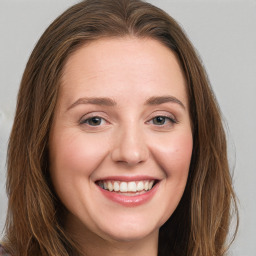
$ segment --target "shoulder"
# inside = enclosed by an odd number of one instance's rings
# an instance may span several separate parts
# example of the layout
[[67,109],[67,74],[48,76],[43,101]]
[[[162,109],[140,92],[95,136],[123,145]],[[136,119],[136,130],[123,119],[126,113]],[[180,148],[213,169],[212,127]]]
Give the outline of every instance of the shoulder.
[[0,256],[12,256],[10,254],[6,253],[4,249],[0,243]]

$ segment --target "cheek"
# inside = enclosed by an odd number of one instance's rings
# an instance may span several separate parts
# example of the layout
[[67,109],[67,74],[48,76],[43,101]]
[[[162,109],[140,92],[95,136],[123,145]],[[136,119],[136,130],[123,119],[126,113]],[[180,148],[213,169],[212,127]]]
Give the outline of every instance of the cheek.
[[167,177],[170,176],[174,177],[187,178],[188,173],[189,169],[192,152],[193,146],[193,140],[191,132],[187,132],[185,133],[175,134],[166,138],[161,142],[155,145],[153,151],[162,169],[164,170]]
[[165,175],[164,183],[162,185],[162,190],[163,192],[159,198],[157,198],[158,204],[162,216],[159,222],[160,226],[164,224],[174,212],[178,205],[184,192],[187,181],[192,153],[193,143],[192,135],[189,131],[188,133],[182,134],[175,133],[175,136],[169,136],[162,141],[162,143],[159,142],[157,147],[152,148],[152,151],[157,162],[161,169]]
[[77,209],[84,209],[83,203],[84,201],[83,195],[90,193],[91,183],[90,177],[103,160],[108,151],[107,143],[105,143],[96,136],[85,136],[84,132],[71,130],[59,129],[52,137],[53,139],[50,144],[50,171],[51,177],[55,191],[64,205],[75,215]]
[[73,134],[71,135],[65,133],[57,137],[55,135],[55,139],[54,143],[55,147],[51,153],[51,161],[53,170],[60,170],[68,172],[72,175],[81,173],[79,174],[83,175],[85,174],[89,175],[98,166],[104,157],[107,153],[107,148],[106,143],[102,143],[102,140],[98,141],[97,136],[84,137],[82,133]]

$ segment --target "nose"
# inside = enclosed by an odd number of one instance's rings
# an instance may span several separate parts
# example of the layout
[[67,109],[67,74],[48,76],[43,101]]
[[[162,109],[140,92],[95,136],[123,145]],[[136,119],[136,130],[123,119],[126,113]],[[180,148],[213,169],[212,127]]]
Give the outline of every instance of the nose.
[[149,151],[144,137],[145,137],[143,133],[139,128],[130,126],[116,134],[115,135],[114,141],[115,141],[113,149],[111,154],[112,160],[116,162],[125,164],[128,166],[133,166],[144,162],[148,159],[149,153]]

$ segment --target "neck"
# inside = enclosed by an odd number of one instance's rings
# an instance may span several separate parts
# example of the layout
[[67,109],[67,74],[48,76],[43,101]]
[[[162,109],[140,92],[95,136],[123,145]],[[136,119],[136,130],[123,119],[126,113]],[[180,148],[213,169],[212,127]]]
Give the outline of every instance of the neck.
[[157,256],[158,238],[158,232],[157,234],[151,235],[138,241],[122,241],[106,240],[98,237],[98,240],[90,239],[90,241],[87,240],[86,243],[83,243],[82,249],[84,253],[84,256],[102,256],[100,255],[109,256],[128,256],[132,255],[141,256]]

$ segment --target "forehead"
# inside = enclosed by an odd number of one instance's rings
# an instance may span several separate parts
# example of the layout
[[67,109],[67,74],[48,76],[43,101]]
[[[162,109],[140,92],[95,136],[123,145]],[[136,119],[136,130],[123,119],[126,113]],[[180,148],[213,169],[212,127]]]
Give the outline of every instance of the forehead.
[[121,90],[120,94],[134,92],[148,94],[153,93],[167,94],[171,92],[186,102],[186,84],[183,73],[176,55],[168,48],[156,40],[148,38],[143,38],[126,37],[122,38],[107,38],[94,41],[84,45],[72,54],[68,59],[64,68],[61,83],[61,95],[68,97],[70,102],[83,94],[87,94],[81,96],[95,96],[94,93],[101,97],[108,96],[113,96]]

